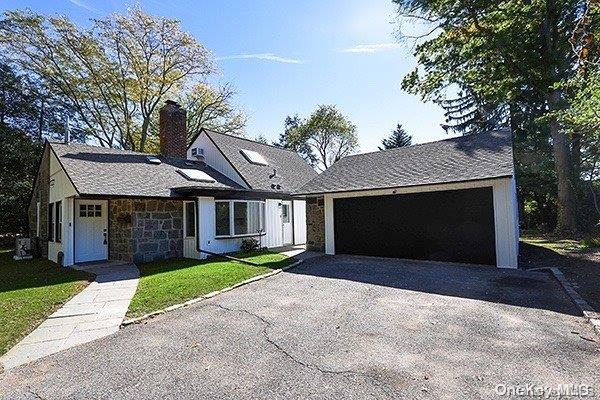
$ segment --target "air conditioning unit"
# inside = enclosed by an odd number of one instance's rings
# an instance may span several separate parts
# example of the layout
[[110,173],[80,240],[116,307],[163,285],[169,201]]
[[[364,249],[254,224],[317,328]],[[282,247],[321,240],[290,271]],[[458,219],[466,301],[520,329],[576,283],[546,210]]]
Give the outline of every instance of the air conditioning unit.
[[200,161],[204,161],[204,149],[199,147],[196,147],[191,149],[191,156],[195,158]]

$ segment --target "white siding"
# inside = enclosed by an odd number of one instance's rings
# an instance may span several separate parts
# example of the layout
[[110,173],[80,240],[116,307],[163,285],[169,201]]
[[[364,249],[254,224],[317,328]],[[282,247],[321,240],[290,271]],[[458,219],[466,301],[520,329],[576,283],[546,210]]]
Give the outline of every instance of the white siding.
[[[200,239],[199,241],[201,249],[216,253],[226,253],[238,251],[242,242],[243,238],[227,238],[215,239],[216,234],[215,217],[215,201],[213,197],[199,197],[199,214]],[[202,259],[206,257],[206,254],[201,254]]]
[[[199,243],[201,249],[216,253],[226,253],[239,251],[242,240],[246,237],[230,238],[215,238],[216,233],[215,220],[215,199],[212,197],[198,197],[198,213]],[[282,234],[281,211],[279,204],[282,200],[272,199],[265,200],[265,235],[260,237],[254,236],[260,241],[262,246],[270,248],[282,246],[283,235]],[[206,254],[199,253],[198,258],[205,258]]]
[[191,154],[191,149],[197,147],[204,149],[204,157],[206,164],[228,177],[245,188],[249,188],[242,178],[236,171],[231,164],[223,155],[206,134],[202,131],[198,136],[187,151],[187,158],[189,159],[196,160]]
[[516,268],[518,264],[518,213],[516,201],[516,187],[514,184],[514,179],[505,179],[495,183],[493,187],[494,214],[495,224],[496,248],[497,266],[505,268]]
[[75,189],[64,170],[62,168],[55,155],[51,151],[50,158],[50,175],[49,202],[53,202],[62,200],[65,198],[77,195],[77,193]]
[[331,255],[335,255],[335,248],[334,225],[333,200],[332,194],[326,194],[324,197],[324,206],[325,220],[324,224],[325,238],[325,253]]
[[74,214],[74,197],[68,197],[63,202],[63,242],[64,262],[65,266],[70,266],[74,264],[74,246],[73,248],[74,240],[73,218]]
[[294,245],[306,244],[306,202],[303,200],[293,200],[293,212],[294,234]]
[[281,214],[281,200],[277,199],[267,199],[265,209],[266,219],[265,224],[266,238],[265,242],[267,247],[272,248],[282,246],[283,242],[283,236]]
[[[50,152],[50,170],[49,203],[53,203],[58,201],[62,201],[62,239],[61,243],[53,242],[48,242],[48,258],[57,263],[59,251],[63,251],[64,255],[64,262],[65,266],[69,266],[73,264],[72,250],[73,234],[72,230],[73,225],[72,221],[73,209],[73,196],[78,194],[53,152]],[[48,207],[48,203],[42,206]]]
[[328,194],[324,194],[325,218],[325,254],[335,254],[333,198],[389,195],[448,190],[465,189],[483,187],[493,187],[496,256],[497,266],[503,268],[518,268],[518,262],[518,216],[516,192],[516,185],[513,178],[501,178],[487,180],[413,187],[397,188]]

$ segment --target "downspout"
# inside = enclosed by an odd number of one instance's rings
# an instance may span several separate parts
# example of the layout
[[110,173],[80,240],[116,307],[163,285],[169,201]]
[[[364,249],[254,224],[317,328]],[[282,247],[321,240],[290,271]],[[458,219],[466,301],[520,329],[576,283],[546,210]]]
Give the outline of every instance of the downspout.
[[203,253],[217,257],[223,258],[228,260],[235,261],[246,264],[254,266],[260,266],[260,264],[252,262],[247,260],[241,259],[223,254],[213,252],[206,250],[205,250],[198,248],[199,252]]

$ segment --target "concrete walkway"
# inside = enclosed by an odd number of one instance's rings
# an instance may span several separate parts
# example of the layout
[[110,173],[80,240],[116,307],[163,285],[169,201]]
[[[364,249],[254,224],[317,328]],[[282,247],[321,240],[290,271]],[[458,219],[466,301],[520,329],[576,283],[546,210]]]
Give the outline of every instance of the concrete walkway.
[[97,276],[95,281],[66,303],[20,342],[7,352],[0,360],[6,370],[86,342],[92,341],[117,332],[124,318],[132,298],[136,291],[139,279],[139,271],[134,264],[109,262],[76,265],[74,268],[87,271]]
[[307,260],[312,258],[319,257],[323,255],[323,253],[312,251],[307,250],[305,245],[294,245],[290,246],[287,246],[271,249],[272,251],[276,251],[289,257],[291,257],[297,260]]

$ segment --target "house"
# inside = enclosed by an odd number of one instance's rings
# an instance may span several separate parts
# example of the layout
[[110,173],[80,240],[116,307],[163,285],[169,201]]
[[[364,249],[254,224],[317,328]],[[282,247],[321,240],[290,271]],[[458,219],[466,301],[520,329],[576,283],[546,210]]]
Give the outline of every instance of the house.
[[323,250],[328,254],[350,254],[495,265],[499,267],[516,268],[518,251],[518,212],[511,137],[510,132],[500,131],[472,135],[412,146],[345,157],[295,192],[307,200],[307,242],[309,247]]
[[316,175],[315,171],[295,152],[242,138],[206,131],[199,132],[191,144],[187,147],[186,111],[170,100],[160,110],[159,125],[160,155],[70,143],[45,143],[44,149],[29,208],[30,233],[37,253],[63,265],[100,260],[149,261],[175,257],[203,258],[210,254],[237,251],[244,238],[256,238],[266,248],[306,243],[305,200],[292,198],[291,194]]

